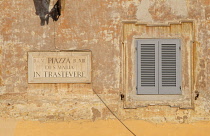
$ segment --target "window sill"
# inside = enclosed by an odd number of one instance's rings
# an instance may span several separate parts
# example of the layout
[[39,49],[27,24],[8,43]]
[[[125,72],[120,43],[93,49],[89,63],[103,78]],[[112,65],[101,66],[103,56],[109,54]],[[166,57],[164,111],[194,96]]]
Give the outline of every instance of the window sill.
[[150,106],[158,105],[165,106],[175,107],[191,109],[192,108],[191,95],[189,94],[187,95],[133,95],[127,96],[125,101],[124,102],[124,108],[134,108]]

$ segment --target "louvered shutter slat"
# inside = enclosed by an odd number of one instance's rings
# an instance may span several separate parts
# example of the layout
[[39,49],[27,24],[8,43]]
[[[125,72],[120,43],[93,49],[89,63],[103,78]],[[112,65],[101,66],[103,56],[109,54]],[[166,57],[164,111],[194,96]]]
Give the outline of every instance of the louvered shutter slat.
[[138,59],[137,66],[137,77],[138,75],[137,82],[138,82],[137,91],[138,94],[158,94],[158,62],[157,64],[158,58],[158,44],[157,40],[149,40],[143,39],[145,40],[138,40],[137,43],[137,61]]
[[180,51],[179,49],[180,45],[180,41],[177,39],[165,39],[159,41],[159,94],[181,94],[180,85]]

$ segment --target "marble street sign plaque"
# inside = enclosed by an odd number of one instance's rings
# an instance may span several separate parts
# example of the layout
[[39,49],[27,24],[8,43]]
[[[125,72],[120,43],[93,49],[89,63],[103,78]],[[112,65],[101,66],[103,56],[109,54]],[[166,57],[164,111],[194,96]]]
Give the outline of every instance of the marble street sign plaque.
[[91,52],[28,52],[28,83],[91,83]]

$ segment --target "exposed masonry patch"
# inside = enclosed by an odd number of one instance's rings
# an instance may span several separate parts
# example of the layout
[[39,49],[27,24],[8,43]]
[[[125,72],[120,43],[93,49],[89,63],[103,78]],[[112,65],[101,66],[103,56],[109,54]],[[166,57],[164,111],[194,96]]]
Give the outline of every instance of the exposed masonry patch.
[[96,119],[96,118],[101,117],[101,114],[97,108],[96,110],[93,106],[92,109],[93,117],[92,118],[94,122]]

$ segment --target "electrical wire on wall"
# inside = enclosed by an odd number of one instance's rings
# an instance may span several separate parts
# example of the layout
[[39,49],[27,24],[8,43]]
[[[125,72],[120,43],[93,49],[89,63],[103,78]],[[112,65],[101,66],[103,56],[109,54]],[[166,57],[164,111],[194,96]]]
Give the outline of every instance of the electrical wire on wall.
[[122,120],[113,112],[103,100],[93,88],[93,91],[97,96],[100,100],[110,112],[124,127],[134,136],[136,136],[136,134],[122,122]]

